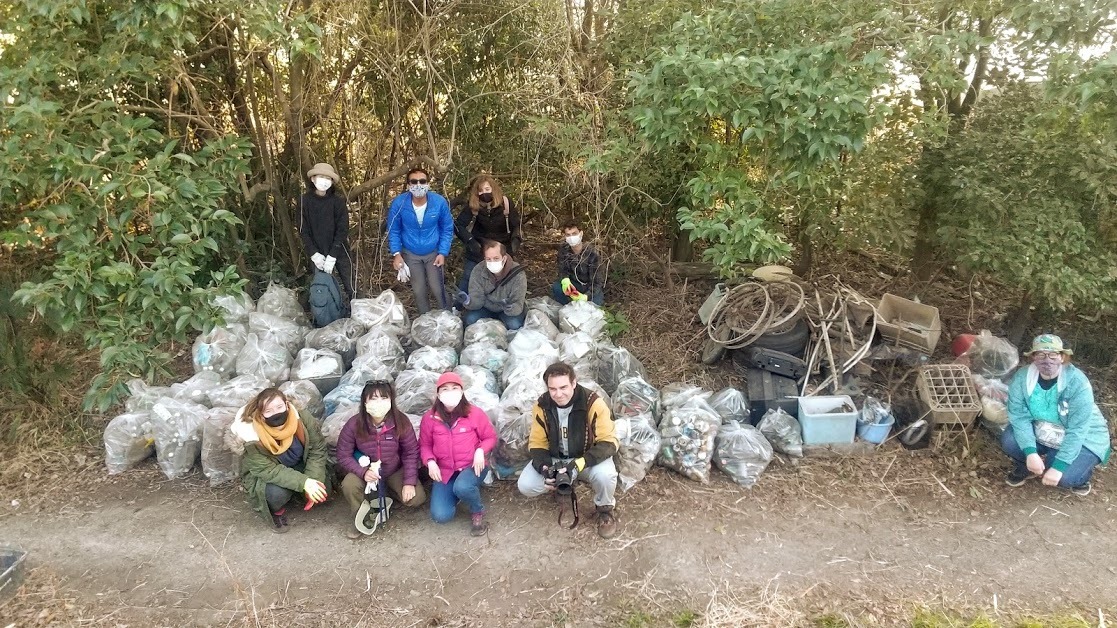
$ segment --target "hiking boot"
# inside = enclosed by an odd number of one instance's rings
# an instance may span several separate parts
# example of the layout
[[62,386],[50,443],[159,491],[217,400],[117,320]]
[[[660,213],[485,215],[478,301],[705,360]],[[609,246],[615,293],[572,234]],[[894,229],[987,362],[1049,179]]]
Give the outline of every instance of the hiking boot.
[[281,534],[288,532],[289,528],[287,519],[285,515],[285,510],[282,510],[278,513],[273,513],[272,516],[273,527],[271,529],[272,532]]
[[1074,494],[1082,497],[1086,496],[1090,494],[1092,490],[1092,486],[1090,482],[1087,482],[1079,486],[1071,488],[1070,491]]
[[484,519],[484,512],[479,513],[473,513],[471,516],[471,535],[477,537],[485,535],[488,528],[488,523]]
[[1006,478],[1006,484],[1011,487],[1020,487],[1033,477],[1031,473],[1025,467],[1015,466],[1008,474]]
[[600,537],[604,539],[611,539],[617,534],[617,522],[613,512],[613,506],[597,506],[597,530]]

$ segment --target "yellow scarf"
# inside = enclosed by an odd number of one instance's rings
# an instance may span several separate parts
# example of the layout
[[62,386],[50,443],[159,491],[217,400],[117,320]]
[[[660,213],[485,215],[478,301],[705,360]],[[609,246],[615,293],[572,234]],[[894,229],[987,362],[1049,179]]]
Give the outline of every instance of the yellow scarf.
[[275,428],[268,426],[264,421],[262,415],[256,417],[253,422],[253,426],[262,446],[272,454],[277,456],[288,450],[296,436],[301,442],[306,443],[305,430],[294,407],[288,404],[288,415],[284,424]]

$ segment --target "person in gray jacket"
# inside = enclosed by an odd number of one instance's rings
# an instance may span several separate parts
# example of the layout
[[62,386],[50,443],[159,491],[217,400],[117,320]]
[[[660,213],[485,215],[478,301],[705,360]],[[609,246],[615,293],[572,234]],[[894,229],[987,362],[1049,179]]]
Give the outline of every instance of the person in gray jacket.
[[525,269],[508,255],[505,247],[501,242],[487,241],[483,246],[484,264],[478,266],[470,276],[468,295],[468,300],[465,304],[464,324],[466,327],[484,318],[499,319],[510,330],[520,329],[526,318],[526,309],[527,281]]

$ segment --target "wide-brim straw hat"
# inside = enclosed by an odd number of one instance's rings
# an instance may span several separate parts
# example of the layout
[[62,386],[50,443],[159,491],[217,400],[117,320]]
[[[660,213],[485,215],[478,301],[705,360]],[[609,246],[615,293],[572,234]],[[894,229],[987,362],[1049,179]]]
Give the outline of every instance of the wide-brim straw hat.
[[324,176],[330,178],[335,184],[339,182],[340,178],[332,166],[326,163],[316,163],[307,173],[307,178],[311,179],[316,176]]

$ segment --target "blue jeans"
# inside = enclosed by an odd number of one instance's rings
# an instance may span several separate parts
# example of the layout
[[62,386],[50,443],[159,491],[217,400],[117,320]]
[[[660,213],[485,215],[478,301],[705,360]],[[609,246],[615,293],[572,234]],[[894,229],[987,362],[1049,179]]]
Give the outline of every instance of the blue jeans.
[[468,293],[469,289],[469,281],[473,268],[477,266],[479,262],[471,261],[467,257],[464,262],[462,279],[460,281],[458,287],[460,291]]
[[[1074,488],[1084,485],[1091,479],[1094,468],[1100,463],[1100,459],[1094,453],[1083,447],[1079,455],[1064,472],[1058,486],[1062,488]],[[1017,442],[1010,425],[1001,436],[1001,448],[1015,463],[1018,471],[1022,473],[1026,472],[1026,456]],[[1056,449],[1037,443],[1037,451],[1044,461],[1045,468],[1050,468],[1058,453]]]
[[[562,292],[561,279],[555,281],[552,286],[552,297],[561,305],[565,305],[570,303],[571,299]],[[580,292],[584,294],[589,293],[589,300],[600,307],[603,307],[603,296],[600,292],[594,293],[590,292],[589,287],[575,283],[574,286]]]
[[454,517],[459,500],[465,502],[473,514],[481,513],[485,511],[480,492],[480,487],[485,474],[491,471],[486,467],[479,478],[470,466],[453,474],[446,483],[438,482],[433,483],[430,496],[430,511],[433,520],[438,523],[446,523]]
[[487,318],[500,320],[508,330],[513,330],[520,329],[523,325],[526,319],[526,308],[517,316],[510,316],[501,312],[494,312],[485,308],[474,310],[466,310],[463,317],[464,327],[467,327],[480,320]]

